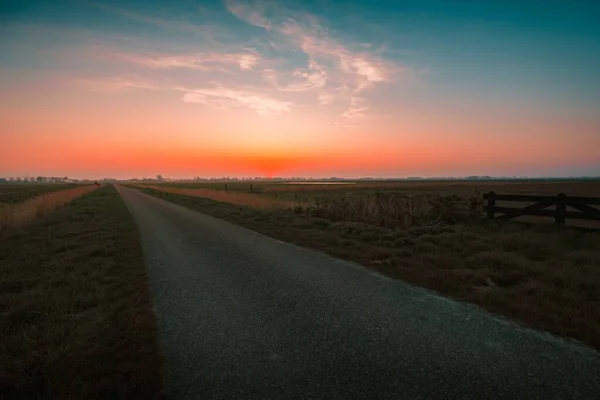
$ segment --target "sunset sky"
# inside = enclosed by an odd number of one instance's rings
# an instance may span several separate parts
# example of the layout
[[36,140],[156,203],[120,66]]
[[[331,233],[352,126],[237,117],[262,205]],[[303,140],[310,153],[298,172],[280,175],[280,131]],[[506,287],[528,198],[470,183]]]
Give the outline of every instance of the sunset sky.
[[526,0],[517,1],[389,0],[218,1],[84,0],[4,0],[0,2],[0,176],[53,175],[76,177],[142,177],[243,176],[384,177],[491,175],[545,176],[600,175],[600,1]]

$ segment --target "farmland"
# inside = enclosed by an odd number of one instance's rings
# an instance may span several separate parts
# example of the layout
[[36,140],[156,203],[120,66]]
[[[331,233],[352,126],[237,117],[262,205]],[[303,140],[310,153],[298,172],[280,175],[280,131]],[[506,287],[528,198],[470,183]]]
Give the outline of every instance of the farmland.
[[0,354],[0,396],[4,399],[46,398],[67,399],[133,398],[160,398],[162,383],[162,357],[158,349],[155,324],[142,252],[136,226],[119,196],[111,185],[93,191],[19,229],[0,235],[0,340],[2,347]]
[[4,184],[0,186],[0,204],[15,204],[46,193],[77,187],[77,185],[73,184]]
[[[582,196],[600,196],[600,184],[594,181],[572,182],[395,182],[349,185],[303,185],[253,184],[251,196],[302,202],[302,207],[283,207],[257,208],[208,198],[168,192],[170,187],[224,191],[224,183],[180,184],[165,184],[157,189],[143,188],[145,192],[181,205],[230,221],[275,238],[322,251],[426,288],[479,305],[492,312],[509,316],[529,326],[581,340],[596,348],[600,348],[600,235],[598,231],[556,227],[551,224],[519,224],[482,220],[481,193],[493,190],[499,193],[529,193],[555,195],[560,192]],[[228,183],[228,192],[249,192],[249,183]]]
[[[349,260],[381,273],[481,307],[490,312],[506,316],[525,325],[581,341],[600,350],[600,231],[541,224],[504,223],[482,219],[481,194],[490,190],[500,193],[557,194],[600,196],[600,183],[589,182],[398,182],[321,185],[292,185],[263,183],[237,183],[211,183],[186,183],[138,186],[142,192],[237,224],[271,237]],[[0,339],[7,350],[0,354],[0,389],[5,398],[161,398],[163,358],[158,346],[155,322],[138,229],[114,187],[63,187],[55,191],[25,185],[22,201],[3,206],[3,210],[79,190],[73,197],[65,197],[61,207],[33,215],[26,223],[0,234],[0,311],[4,322],[0,327]]]
[[64,186],[60,187],[56,190],[49,190],[45,187],[38,188],[27,186],[16,187],[12,189],[12,199],[18,198],[23,199],[18,202],[14,202],[6,204],[0,203],[0,235],[4,232],[23,227],[38,218],[51,212],[56,208],[68,203],[77,198],[96,189],[97,185],[75,185],[73,186]]

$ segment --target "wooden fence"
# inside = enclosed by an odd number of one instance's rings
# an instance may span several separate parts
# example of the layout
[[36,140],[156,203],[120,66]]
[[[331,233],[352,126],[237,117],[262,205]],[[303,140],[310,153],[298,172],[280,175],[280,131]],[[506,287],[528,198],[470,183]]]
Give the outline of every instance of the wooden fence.
[[[567,218],[572,219],[600,221],[600,210],[591,206],[596,205],[600,205],[600,198],[596,197],[574,197],[568,196],[562,193],[556,196],[519,195],[507,194],[497,194],[492,191],[483,196],[488,201],[484,208],[487,213],[487,217],[493,219],[509,219],[524,216],[541,216],[554,218],[556,224],[560,225],[564,225]],[[533,202],[534,204],[519,208],[515,207],[496,206],[496,201]],[[548,210],[546,208],[556,205],[556,209]],[[578,211],[567,210],[567,206],[576,210]],[[496,214],[502,214],[497,217]]]

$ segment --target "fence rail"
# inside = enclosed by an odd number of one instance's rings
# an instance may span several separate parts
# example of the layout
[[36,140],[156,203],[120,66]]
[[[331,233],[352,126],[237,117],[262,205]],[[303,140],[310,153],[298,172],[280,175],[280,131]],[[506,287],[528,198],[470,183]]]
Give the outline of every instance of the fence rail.
[[[600,210],[591,206],[596,205],[600,205],[600,198],[596,197],[572,197],[562,193],[556,196],[519,195],[509,194],[497,194],[492,191],[483,195],[487,203],[484,208],[489,219],[510,219],[522,216],[538,216],[551,217],[555,219],[555,223],[559,225],[564,225],[566,219],[574,219],[600,221]],[[518,208],[512,207],[496,206],[496,201],[533,202],[533,204]],[[556,206],[556,210],[551,210],[545,209],[551,206]],[[578,211],[566,210],[568,206]],[[502,214],[497,217],[496,214]]]

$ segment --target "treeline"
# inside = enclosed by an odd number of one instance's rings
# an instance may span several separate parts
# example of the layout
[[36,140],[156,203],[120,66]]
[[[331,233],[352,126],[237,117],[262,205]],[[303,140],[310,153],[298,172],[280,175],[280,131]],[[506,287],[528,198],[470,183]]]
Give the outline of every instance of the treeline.
[[70,183],[76,181],[65,177],[58,177],[50,176],[52,177],[38,176],[37,177],[31,176],[31,177],[28,176],[24,177],[14,177],[0,178],[0,183],[60,183]]

